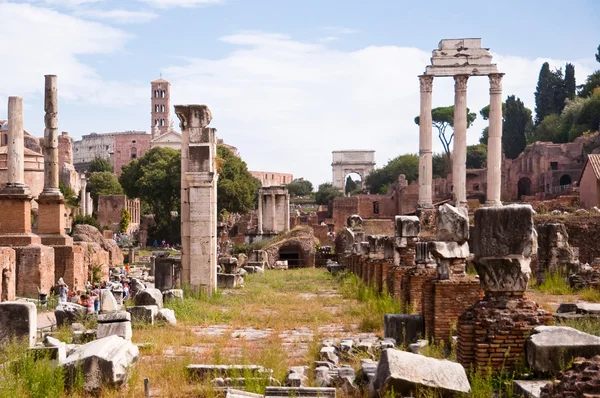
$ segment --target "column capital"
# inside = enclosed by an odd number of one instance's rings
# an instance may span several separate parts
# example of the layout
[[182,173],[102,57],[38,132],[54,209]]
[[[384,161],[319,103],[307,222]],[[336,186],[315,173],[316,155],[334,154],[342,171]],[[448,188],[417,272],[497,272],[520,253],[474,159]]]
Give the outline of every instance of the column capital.
[[504,75],[504,73],[493,73],[488,75],[490,84],[490,94],[502,93],[502,79]]
[[420,84],[420,91],[423,92],[432,92],[433,76],[431,75],[421,75],[419,76]]
[[455,81],[455,91],[466,91],[467,89],[467,83],[469,76],[470,75],[463,74],[459,75],[455,75],[453,76]]

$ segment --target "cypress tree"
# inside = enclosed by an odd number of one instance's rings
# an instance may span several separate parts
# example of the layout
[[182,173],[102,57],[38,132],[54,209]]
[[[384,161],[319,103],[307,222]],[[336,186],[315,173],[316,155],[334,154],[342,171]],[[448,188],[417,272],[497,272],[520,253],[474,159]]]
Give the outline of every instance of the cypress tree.
[[518,157],[521,152],[525,149],[527,143],[526,138],[527,134],[532,128],[531,110],[525,107],[524,103],[513,95],[506,99],[506,108],[503,125],[502,140],[503,149],[506,156],[511,159]]
[[545,62],[542,66],[539,75],[537,87],[536,86],[535,99],[536,125],[540,123],[545,117],[555,112],[555,97],[554,86],[555,76],[550,69],[548,62]]
[[576,87],[575,68],[571,63],[567,63],[565,67],[565,75],[564,80],[565,94],[567,99],[571,99],[575,97],[576,93]]

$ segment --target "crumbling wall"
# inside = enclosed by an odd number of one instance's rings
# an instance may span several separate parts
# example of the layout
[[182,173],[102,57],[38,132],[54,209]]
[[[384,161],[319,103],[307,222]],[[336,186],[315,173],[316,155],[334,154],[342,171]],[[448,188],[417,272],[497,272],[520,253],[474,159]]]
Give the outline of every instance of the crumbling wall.
[[54,246],[55,264],[55,282],[62,277],[65,283],[71,288],[77,290],[84,290],[86,282],[88,279],[89,271],[85,259],[85,249],[80,246]]
[[52,247],[36,244],[22,247],[15,247],[16,259],[16,276],[16,295],[22,297],[37,298],[40,293],[49,294],[51,288],[55,285],[54,274],[55,263],[54,260],[54,251]]
[[15,301],[16,285],[16,255],[13,249],[6,247],[0,247],[0,302],[5,301]]
[[118,227],[122,219],[122,212],[126,207],[126,203],[127,199],[125,195],[98,195],[98,222],[101,228],[108,227],[113,229]]
[[572,215],[564,216],[542,215],[535,215],[534,220],[536,225],[545,224],[554,222],[563,223],[567,230],[569,237],[569,245],[579,248],[579,259],[581,263],[592,263],[594,259],[600,257],[600,245],[598,245],[598,236],[600,236],[600,215]]

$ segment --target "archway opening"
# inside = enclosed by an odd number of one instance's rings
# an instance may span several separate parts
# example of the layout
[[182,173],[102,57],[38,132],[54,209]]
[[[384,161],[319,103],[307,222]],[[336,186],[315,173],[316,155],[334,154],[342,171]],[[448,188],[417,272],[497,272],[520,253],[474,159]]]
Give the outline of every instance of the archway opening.
[[289,268],[292,268],[305,266],[305,257],[302,249],[300,245],[296,243],[292,243],[282,246],[279,250],[279,260],[282,261],[287,260]]
[[531,181],[528,177],[524,177],[518,180],[518,199],[520,200],[522,196],[527,196],[531,195]]
[[348,196],[354,195],[360,193],[363,187],[363,180],[360,174],[355,172],[351,172],[345,175],[344,184],[344,194]]
[[0,296],[0,301],[8,301],[8,300],[9,278],[7,270],[3,270],[2,275],[1,273],[2,278],[0,290],[1,295]]
[[562,186],[570,185],[572,182],[572,180],[570,176],[566,174],[562,176],[561,176],[559,181],[559,185]]

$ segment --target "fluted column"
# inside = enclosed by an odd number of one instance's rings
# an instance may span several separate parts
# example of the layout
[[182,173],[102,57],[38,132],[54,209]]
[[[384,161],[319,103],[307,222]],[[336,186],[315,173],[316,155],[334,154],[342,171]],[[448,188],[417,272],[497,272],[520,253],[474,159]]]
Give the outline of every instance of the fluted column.
[[489,121],[488,138],[487,161],[487,195],[486,205],[491,206],[501,206],[501,174],[502,152],[502,125],[503,121],[502,110],[502,78],[504,74],[489,74],[490,88],[490,100]]
[[285,226],[284,230],[289,232],[290,228],[290,196],[291,195],[287,194],[283,196],[284,198],[285,212],[285,218],[284,223],[285,221]]
[[276,196],[273,192],[271,195],[271,215],[272,227],[272,231],[273,233],[277,233],[277,224],[276,219],[277,221],[276,214]]
[[80,211],[82,216],[86,216],[87,215],[86,204],[86,190],[87,182],[85,174],[82,174],[80,178]]
[[262,190],[259,190],[258,195],[258,218],[257,222],[258,226],[258,233],[262,235],[263,233],[263,199]]
[[59,160],[58,147],[58,110],[57,87],[57,76],[53,75],[45,75],[45,118],[44,147],[44,156],[45,160],[44,171],[44,188],[41,195],[46,196],[62,196],[59,189],[59,169],[58,164]]
[[16,193],[29,194],[28,188],[25,184],[24,175],[24,139],[23,116],[23,102],[21,97],[11,96],[8,100],[8,134],[7,157],[7,169],[8,173],[5,191],[15,191]]
[[433,76],[419,75],[420,83],[420,103],[419,138],[419,187],[418,208],[432,208],[432,136],[432,92]]
[[466,104],[467,96],[467,87],[468,75],[454,75],[455,85],[454,120],[454,138],[452,162],[452,178],[454,190],[454,195],[456,206],[466,206],[467,202],[466,193],[466,154],[467,108]]

